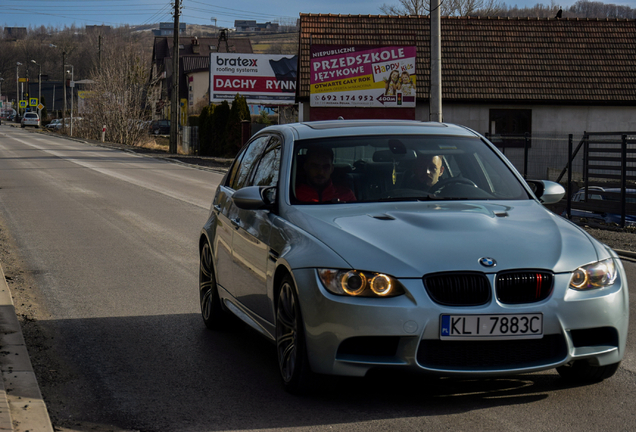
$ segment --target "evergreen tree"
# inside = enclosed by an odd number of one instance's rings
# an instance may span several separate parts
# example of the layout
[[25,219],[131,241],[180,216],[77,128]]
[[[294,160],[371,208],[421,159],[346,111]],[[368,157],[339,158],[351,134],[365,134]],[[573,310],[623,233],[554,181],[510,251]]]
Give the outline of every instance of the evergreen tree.
[[210,105],[203,108],[199,117],[199,155],[212,155],[212,118],[214,110],[214,105]]
[[223,154],[230,156],[234,156],[243,145],[242,136],[242,121],[251,119],[248,106],[245,98],[241,96],[237,93],[233,101],[230,111],[227,126],[227,137],[226,148]]
[[230,107],[228,102],[224,100],[221,104],[215,107],[211,118],[212,122],[211,141],[211,156],[228,156],[224,153],[227,147],[226,131],[230,112]]

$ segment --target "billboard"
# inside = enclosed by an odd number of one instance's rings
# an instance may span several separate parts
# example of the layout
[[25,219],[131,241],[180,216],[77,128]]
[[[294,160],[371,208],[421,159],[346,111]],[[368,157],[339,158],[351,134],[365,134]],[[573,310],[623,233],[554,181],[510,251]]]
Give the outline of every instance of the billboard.
[[237,93],[246,98],[247,104],[266,104],[279,105],[294,104],[295,100],[297,69],[297,55],[285,55],[217,53],[210,53],[210,103],[217,103],[224,100],[232,101]]
[[415,72],[416,46],[394,46],[376,47],[352,45],[312,45],[310,49],[310,107],[337,107],[414,108],[416,96],[416,77]]

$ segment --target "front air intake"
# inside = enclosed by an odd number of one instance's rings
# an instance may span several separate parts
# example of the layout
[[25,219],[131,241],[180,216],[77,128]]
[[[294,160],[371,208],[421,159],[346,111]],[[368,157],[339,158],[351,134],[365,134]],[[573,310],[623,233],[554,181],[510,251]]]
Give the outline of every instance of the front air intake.
[[489,281],[483,273],[469,272],[459,272],[457,273],[444,273],[428,275],[423,278],[425,287],[429,295],[434,302],[444,305],[457,306],[474,306],[486,304],[491,300],[491,291]]

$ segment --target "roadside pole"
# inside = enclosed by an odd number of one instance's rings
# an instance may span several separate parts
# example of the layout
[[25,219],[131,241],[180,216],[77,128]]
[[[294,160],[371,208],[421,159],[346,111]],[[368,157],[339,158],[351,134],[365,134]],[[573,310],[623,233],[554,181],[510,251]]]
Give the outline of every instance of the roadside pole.
[[169,146],[169,153],[173,154],[177,154],[178,127],[179,117],[178,113],[179,107],[179,27],[180,5],[180,0],[175,0],[174,19],[173,51],[172,78],[171,109],[170,141]]

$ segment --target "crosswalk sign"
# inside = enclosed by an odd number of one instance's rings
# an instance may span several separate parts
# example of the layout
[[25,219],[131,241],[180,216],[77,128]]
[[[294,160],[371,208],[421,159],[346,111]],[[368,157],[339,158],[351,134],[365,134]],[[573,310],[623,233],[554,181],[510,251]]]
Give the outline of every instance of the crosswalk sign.
[[24,100],[20,100],[19,103],[19,107],[22,108],[26,108],[27,106],[27,102],[29,101]]
[[38,98],[30,98],[29,101],[29,106],[30,106],[34,107],[38,105]]

